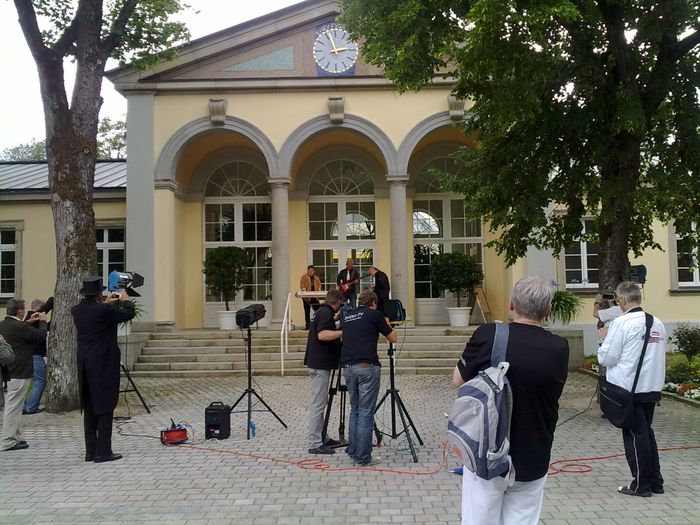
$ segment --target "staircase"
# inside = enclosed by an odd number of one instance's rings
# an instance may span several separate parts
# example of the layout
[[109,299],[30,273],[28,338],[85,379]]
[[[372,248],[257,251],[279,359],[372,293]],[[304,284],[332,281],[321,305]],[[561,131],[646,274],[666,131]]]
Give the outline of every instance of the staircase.
[[[240,331],[233,332],[213,330],[184,330],[165,333],[153,333],[135,364],[132,375],[136,377],[219,377],[246,374],[246,345]],[[407,328],[398,327],[398,333],[396,369],[397,374],[451,374],[464,348],[466,342],[476,327],[463,328],[431,327]],[[280,354],[279,333],[267,331],[253,331],[252,344],[252,368],[254,375],[280,375]],[[305,375],[309,372],[303,363],[308,331],[292,331],[289,335],[289,351],[285,356],[285,375]],[[384,372],[388,372],[387,342],[380,342],[378,349]]]

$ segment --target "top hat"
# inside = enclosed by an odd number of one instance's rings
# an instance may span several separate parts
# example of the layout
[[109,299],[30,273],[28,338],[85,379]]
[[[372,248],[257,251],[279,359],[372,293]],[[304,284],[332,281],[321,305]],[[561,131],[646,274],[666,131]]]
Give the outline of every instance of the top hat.
[[79,293],[83,295],[88,296],[94,295],[100,293],[107,288],[103,285],[102,277],[98,276],[87,276],[83,281],[83,286],[80,290]]

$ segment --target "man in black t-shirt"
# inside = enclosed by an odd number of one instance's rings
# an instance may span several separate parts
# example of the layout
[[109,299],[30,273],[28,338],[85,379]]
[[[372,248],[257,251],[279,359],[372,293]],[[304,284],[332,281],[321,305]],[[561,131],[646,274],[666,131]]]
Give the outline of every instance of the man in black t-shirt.
[[324,413],[328,402],[329,386],[331,371],[338,368],[341,354],[341,331],[336,329],[335,318],[342,301],[342,296],[338,290],[329,290],[326,295],[325,302],[317,311],[309,330],[304,364],[309,367],[309,373],[311,381],[311,401],[309,407],[308,452],[312,454],[334,454],[334,450],[328,446],[332,440],[322,442],[322,433],[324,421]]
[[[549,315],[554,291],[549,282],[540,277],[525,277],[515,284],[509,306],[512,318],[510,325],[506,359],[511,364],[507,373],[513,393],[513,406],[510,437],[510,453],[515,470],[515,484],[507,488],[504,478],[500,477],[487,481],[464,469],[462,500],[462,524],[516,523],[520,525],[537,524],[541,509],[545,481],[549,466],[552,443],[558,415],[559,401],[567,376],[569,354],[568,341],[543,329],[541,325],[543,319]],[[476,375],[479,371],[489,367],[495,330],[494,323],[478,327],[469,341],[454,371],[453,384],[458,387]]]
[[368,289],[360,294],[358,308],[345,315],[342,328],[343,345],[341,361],[350,399],[351,410],[349,421],[349,434],[347,452],[357,465],[364,466],[378,464],[379,457],[372,458],[372,435],[375,406],[379,390],[381,368],[377,352],[378,335],[382,334],[390,343],[395,343],[398,335],[387,323],[383,314],[377,310],[377,295]]

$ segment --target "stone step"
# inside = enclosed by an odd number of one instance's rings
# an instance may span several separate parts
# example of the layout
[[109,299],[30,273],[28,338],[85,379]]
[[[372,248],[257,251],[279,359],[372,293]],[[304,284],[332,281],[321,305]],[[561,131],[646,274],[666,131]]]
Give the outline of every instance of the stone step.
[[[168,378],[172,377],[175,378],[180,377],[184,378],[201,377],[239,377],[247,375],[245,370],[178,370],[136,371],[131,372],[132,377]],[[435,375],[444,376],[448,382],[454,367],[430,367],[410,368],[396,367],[396,375]],[[285,376],[308,376],[308,370],[305,366],[304,368],[285,368]],[[280,376],[280,369],[270,369],[268,370],[254,371],[254,376]],[[389,371],[387,367],[383,367],[382,372],[383,380],[380,389],[380,394],[386,389],[386,385],[384,376],[388,376]]]
[[165,371],[210,370],[233,370],[236,368],[244,369],[246,367],[234,367],[234,363],[228,362],[169,362],[167,363],[137,363],[133,366],[135,371]]

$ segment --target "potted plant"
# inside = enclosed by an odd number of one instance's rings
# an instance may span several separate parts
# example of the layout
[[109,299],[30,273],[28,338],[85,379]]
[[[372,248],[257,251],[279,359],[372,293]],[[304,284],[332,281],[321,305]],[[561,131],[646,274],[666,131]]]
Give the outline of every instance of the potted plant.
[[450,326],[468,326],[471,307],[461,307],[461,299],[463,292],[467,292],[467,303],[474,292],[475,287],[483,281],[483,273],[479,265],[470,255],[455,252],[441,254],[433,258],[430,268],[430,275],[433,286],[441,292],[449,291],[455,294],[457,299],[457,307],[447,307]]
[[230,311],[229,302],[234,301],[238,292],[242,289],[244,276],[249,264],[248,256],[242,248],[230,246],[213,248],[207,252],[203,266],[203,272],[205,276],[205,284],[210,289],[211,293],[222,297],[225,304],[225,311],[218,311],[220,330],[235,330],[235,311]]
[[560,321],[563,324],[569,324],[581,311],[583,304],[581,298],[568,291],[556,290],[552,300],[552,309],[549,318],[554,322]]

